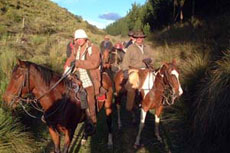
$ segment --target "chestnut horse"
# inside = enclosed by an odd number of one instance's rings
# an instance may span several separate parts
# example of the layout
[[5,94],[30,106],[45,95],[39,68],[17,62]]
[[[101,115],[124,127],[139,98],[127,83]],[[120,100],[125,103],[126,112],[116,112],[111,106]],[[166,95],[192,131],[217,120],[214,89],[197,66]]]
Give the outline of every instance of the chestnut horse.
[[[5,92],[3,96],[3,99],[9,106],[14,108],[18,103],[23,107],[24,102],[34,105],[38,106],[38,102],[42,108],[50,134],[54,144],[56,153],[60,153],[60,132],[64,132],[64,153],[67,153],[74,134],[76,128],[79,122],[83,122],[86,118],[85,111],[81,109],[80,100],[76,98],[76,92],[72,89],[70,87],[71,82],[67,79],[49,69],[31,62],[18,60],[18,64],[14,68],[11,79]],[[106,111],[107,122],[109,130],[108,145],[112,145],[112,131],[111,127],[112,121],[111,122],[112,104],[112,96],[113,92],[110,87],[111,81],[107,75],[103,75],[103,84],[104,88],[108,90],[107,94],[107,98],[104,104]],[[27,93],[33,94],[36,99],[26,99]],[[104,103],[99,102],[98,108],[101,109]]]
[[[141,113],[140,120],[139,129],[134,146],[136,149],[140,144],[140,137],[142,130],[144,126],[146,116],[148,111],[152,109],[155,109],[155,136],[156,134],[158,141],[162,141],[159,131],[160,115],[162,114],[163,108],[166,105],[172,105],[177,97],[181,96],[183,92],[179,80],[179,73],[177,69],[175,61],[171,62],[173,63],[166,63],[161,66],[158,71],[154,71],[151,69],[133,69],[129,70],[129,78],[127,83],[130,83],[131,85],[134,89],[138,89],[141,93],[142,97],[141,108]],[[116,92],[118,95],[122,93],[122,89],[124,89],[124,88],[121,84],[121,83],[123,79],[123,74],[120,72],[118,72],[115,78],[116,90]]]

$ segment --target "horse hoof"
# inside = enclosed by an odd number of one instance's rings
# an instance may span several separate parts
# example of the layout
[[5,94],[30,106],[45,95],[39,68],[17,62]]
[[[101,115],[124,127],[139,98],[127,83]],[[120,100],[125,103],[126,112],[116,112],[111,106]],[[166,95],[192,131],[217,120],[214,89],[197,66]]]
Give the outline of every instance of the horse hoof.
[[121,131],[122,126],[120,123],[118,126],[119,131],[120,129]]
[[139,145],[135,144],[134,143],[134,147],[133,145],[134,149],[138,149],[139,147]]
[[139,148],[144,147],[144,144],[134,144],[134,147],[133,145],[134,149],[138,149]]
[[86,143],[86,139],[82,139],[81,141],[81,145],[85,145]]
[[112,149],[113,148],[113,144],[107,144],[108,149]]
[[133,120],[132,123],[133,126],[136,126],[137,122],[136,120]]
[[161,144],[163,141],[161,137],[157,137],[157,139]]

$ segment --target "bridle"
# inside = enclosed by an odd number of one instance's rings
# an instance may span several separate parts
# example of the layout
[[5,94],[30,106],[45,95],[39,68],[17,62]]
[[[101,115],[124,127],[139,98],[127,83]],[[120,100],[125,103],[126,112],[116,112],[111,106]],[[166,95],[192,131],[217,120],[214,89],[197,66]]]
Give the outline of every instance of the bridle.
[[164,99],[163,101],[163,105],[170,105],[174,104],[174,102],[177,96],[174,90],[173,90],[174,88],[172,84],[171,85],[169,76],[170,75],[166,69],[165,72],[162,76],[161,74],[161,76],[163,80],[164,87],[163,94]]
[[[19,87],[18,93],[15,95],[17,96],[13,95],[13,99],[10,103],[10,108],[15,102],[19,101],[20,106],[22,107],[26,114],[33,118],[40,118],[33,115],[26,110],[26,108],[23,103],[24,102],[28,103],[32,105],[32,107],[41,112],[44,114],[45,114],[45,112],[38,104],[40,99],[46,95],[51,91],[65,78],[71,73],[74,67],[75,66],[71,66],[69,70],[64,73],[60,79],[48,90],[40,96],[38,98],[34,98],[32,99],[28,97],[22,97],[22,91],[24,87],[27,87],[27,93],[29,94],[31,93],[30,88],[30,66],[27,66],[27,68],[23,68],[19,67],[18,68],[23,70],[24,72],[24,79]],[[66,102],[66,95],[65,98],[65,102],[56,109],[48,114],[44,115],[46,116],[46,118],[52,115],[65,106]]]

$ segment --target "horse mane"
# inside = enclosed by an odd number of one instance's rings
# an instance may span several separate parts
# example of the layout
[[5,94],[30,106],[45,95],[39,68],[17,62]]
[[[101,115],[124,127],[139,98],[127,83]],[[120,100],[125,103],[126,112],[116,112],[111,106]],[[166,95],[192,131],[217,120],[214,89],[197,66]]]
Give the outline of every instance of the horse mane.
[[39,73],[40,71],[40,74],[45,83],[49,85],[51,81],[54,76],[60,77],[60,74],[56,73],[58,72],[55,72],[52,70],[44,66],[40,65],[27,61],[25,62],[28,68],[31,66],[33,66]]

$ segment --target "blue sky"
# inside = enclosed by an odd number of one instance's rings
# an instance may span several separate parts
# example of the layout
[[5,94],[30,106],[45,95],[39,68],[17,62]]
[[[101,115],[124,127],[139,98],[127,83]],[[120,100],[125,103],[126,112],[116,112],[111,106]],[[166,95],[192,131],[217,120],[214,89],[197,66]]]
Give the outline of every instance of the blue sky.
[[147,1],[145,0],[50,0],[56,3],[60,6],[67,9],[70,12],[76,15],[80,16],[91,24],[95,25],[99,28],[104,28],[109,24],[120,18],[125,16],[131,8],[133,3],[136,3],[142,5]]

